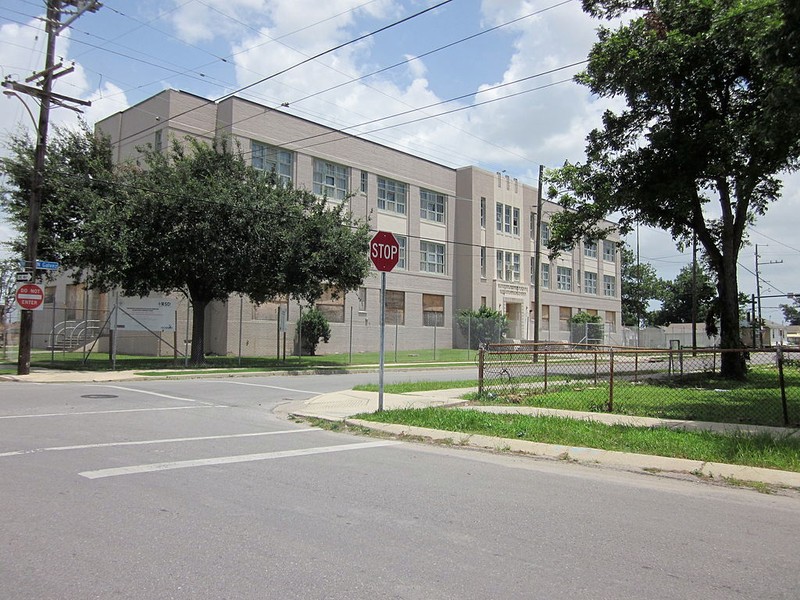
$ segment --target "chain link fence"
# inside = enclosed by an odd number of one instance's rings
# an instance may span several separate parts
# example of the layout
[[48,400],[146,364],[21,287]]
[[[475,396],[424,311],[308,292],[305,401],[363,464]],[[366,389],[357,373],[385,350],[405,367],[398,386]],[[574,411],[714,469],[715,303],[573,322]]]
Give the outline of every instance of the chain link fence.
[[[677,344],[671,349],[636,350],[616,347],[552,342],[544,344],[489,344],[478,355],[479,393],[484,400],[566,410],[601,412],[670,419],[800,427],[800,349],[783,347],[765,350],[686,349]],[[743,352],[748,367],[746,379],[741,381],[724,379],[719,375],[723,353]]]

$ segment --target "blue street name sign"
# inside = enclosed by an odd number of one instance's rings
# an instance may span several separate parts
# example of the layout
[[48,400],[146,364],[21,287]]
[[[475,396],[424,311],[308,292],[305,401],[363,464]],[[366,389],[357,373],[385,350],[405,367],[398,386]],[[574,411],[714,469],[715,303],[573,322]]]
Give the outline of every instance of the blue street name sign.
[[36,268],[40,270],[57,270],[59,267],[59,263],[52,261],[42,261],[36,260]]

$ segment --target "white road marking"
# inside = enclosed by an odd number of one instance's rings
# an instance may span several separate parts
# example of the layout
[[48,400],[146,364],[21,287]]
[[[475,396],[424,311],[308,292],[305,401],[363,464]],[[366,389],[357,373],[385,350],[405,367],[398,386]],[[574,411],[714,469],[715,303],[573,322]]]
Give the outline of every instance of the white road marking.
[[321,428],[310,428],[306,429],[299,429],[263,432],[234,434],[178,438],[117,442],[100,443],[68,446],[38,448],[34,449],[0,453],[0,457],[14,456],[51,451],[58,451],[103,448],[112,447],[145,445],[201,441],[224,439],[229,439],[286,434],[301,433],[316,431],[321,431]]
[[95,479],[118,476],[187,468],[267,460],[336,452],[373,448],[400,444],[402,442],[390,441],[375,441],[295,450],[211,458],[149,464],[80,472],[80,476],[90,479]]
[[189,402],[207,405],[213,405],[213,403],[198,400],[194,399],[169,395],[140,389],[111,385],[104,385],[103,387],[133,392],[165,398],[169,399]]
[[223,383],[227,384],[249,386],[256,387],[260,387],[284,391],[318,395],[320,391],[311,391],[277,386],[262,384],[251,383],[235,381],[211,380],[205,380],[206,383]]
[[160,407],[156,408],[124,409],[100,411],[86,411],[74,412],[52,413],[38,414],[10,415],[0,416],[1,419],[39,418],[44,417],[75,416],[84,415],[111,414],[120,413],[143,412],[177,410],[192,410],[206,408],[231,408],[230,406],[224,405],[205,405],[203,406]]

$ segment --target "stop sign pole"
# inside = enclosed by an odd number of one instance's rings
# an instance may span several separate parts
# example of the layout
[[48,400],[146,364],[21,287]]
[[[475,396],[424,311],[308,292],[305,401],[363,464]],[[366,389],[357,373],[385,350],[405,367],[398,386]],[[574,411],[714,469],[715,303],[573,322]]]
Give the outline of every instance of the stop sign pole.
[[399,244],[391,232],[379,231],[372,239],[370,243],[370,257],[376,269],[381,272],[380,320],[379,384],[378,411],[383,411],[384,388],[385,322],[386,273],[392,271],[399,261]]

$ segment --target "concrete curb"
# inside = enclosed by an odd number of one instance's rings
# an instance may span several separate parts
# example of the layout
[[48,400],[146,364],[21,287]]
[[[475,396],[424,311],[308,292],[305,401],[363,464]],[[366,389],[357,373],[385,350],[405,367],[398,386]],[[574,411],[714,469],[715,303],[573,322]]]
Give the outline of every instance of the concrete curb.
[[[633,471],[687,473],[712,478],[721,478],[796,488],[800,488],[800,473],[753,467],[714,463],[700,461],[577,447],[572,447],[481,435],[438,430],[412,426],[378,423],[356,419],[343,419],[346,424],[401,437],[418,437],[434,441],[448,441],[457,446],[465,446],[498,451],[517,453],[554,459],[573,461],[584,464],[599,464]],[[329,419],[334,422],[341,419]]]

